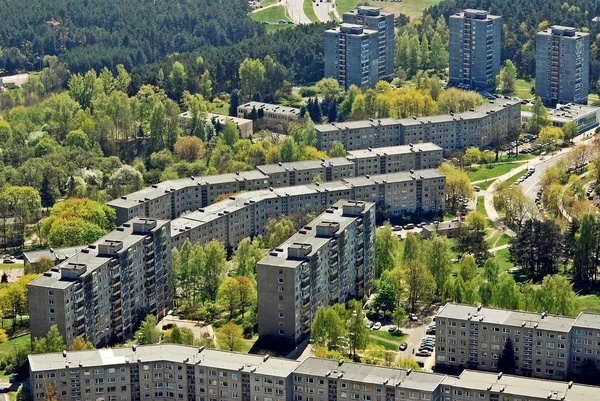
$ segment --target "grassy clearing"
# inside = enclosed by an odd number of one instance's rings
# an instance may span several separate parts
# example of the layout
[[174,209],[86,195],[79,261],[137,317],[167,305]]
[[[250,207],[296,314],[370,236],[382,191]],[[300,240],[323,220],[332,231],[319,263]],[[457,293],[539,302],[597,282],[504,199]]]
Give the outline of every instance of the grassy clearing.
[[386,341],[374,336],[370,336],[369,341],[372,344],[381,346],[387,350],[399,351],[398,350],[398,346],[397,344]]
[[384,11],[392,12],[396,14],[402,13],[408,16],[412,22],[413,21],[421,19],[424,10],[429,7],[438,4],[442,0],[402,0],[401,2],[379,1],[372,1],[368,3],[372,6],[383,7]]
[[494,179],[490,179],[490,180],[477,184],[482,190],[486,190],[491,186],[494,181]]
[[336,14],[332,11],[331,10],[328,14],[331,20],[335,22],[340,22]]
[[507,245],[510,243],[511,237],[503,233],[498,239],[498,240],[495,245],[497,247]]
[[504,272],[515,266],[509,261],[509,257],[510,253],[508,248],[499,251],[495,253],[495,259],[498,264],[500,268],[500,272]]
[[303,6],[303,10],[307,17],[311,22],[316,23],[320,22],[320,21],[316,15],[315,10],[314,12],[313,4],[312,0],[304,0]]
[[251,19],[255,21],[262,22],[279,22],[280,20],[289,21],[289,19],[286,13],[284,6],[274,6],[276,7],[271,7],[251,14]]
[[212,113],[214,114],[227,115],[229,114],[229,108],[230,104],[222,101],[223,102],[217,103],[212,103]]
[[581,296],[578,297],[579,306],[579,310],[589,312],[596,313],[600,313],[600,297],[594,293],[589,295]]
[[0,358],[8,354],[13,351],[15,347],[29,346],[31,342],[31,338],[29,334],[27,334],[22,336],[13,338],[6,342],[0,345]]
[[476,212],[481,214],[487,217],[487,214],[485,208],[484,201],[484,197],[482,196],[478,196],[477,201],[476,208]]
[[24,265],[22,264],[4,264],[0,263],[0,270],[5,270],[20,269],[24,269]]
[[397,331],[393,333],[388,332],[387,330],[379,331],[375,330],[371,330],[371,337],[375,336],[380,339],[400,345],[403,341],[404,343],[409,336],[401,331]]
[[337,0],[335,4],[340,15],[348,11],[349,11],[357,6],[359,2],[358,0]]
[[471,167],[467,173],[471,181],[476,181],[489,179],[503,175],[507,173],[511,170],[521,165],[520,163],[512,162],[502,164],[493,164],[484,166],[476,167]]
[[530,90],[534,85],[534,81],[532,81],[528,82],[522,79],[518,79],[516,82],[516,87],[515,96],[516,96],[522,99],[528,99],[533,97],[533,96],[530,91]]

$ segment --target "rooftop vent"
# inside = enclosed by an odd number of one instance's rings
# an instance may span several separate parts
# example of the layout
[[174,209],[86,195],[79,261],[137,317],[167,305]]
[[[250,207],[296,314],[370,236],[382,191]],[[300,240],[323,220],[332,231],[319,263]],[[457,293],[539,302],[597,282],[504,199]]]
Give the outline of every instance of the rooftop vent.
[[411,374],[412,372],[412,368],[409,368],[406,372],[406,374],[407,376]]
[[502,378],[503,374],[503,372],[499,372],[497,376],[497,379],[500,380]]
[[263,362],[265,362],[269,359],[269,355],[265,355],[263,358]]

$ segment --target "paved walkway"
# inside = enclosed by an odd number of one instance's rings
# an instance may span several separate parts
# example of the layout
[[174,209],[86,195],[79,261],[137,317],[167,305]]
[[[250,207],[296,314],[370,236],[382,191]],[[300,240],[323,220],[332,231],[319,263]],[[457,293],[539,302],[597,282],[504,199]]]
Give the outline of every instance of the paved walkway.
[[506,249],[510,247],[510,244],[506,244],[504,245],[499,246],[492,248],[490,248],[489,251],[490,253],[494,253],[504,249]]
[[163,325],[171,324],[176,325],[181,328],[186,328],[191,330],[196,338],[199,339],[203,338],[204,335],[208,335],[212,338],[216,348],[218,348],[218,346],[215,335],[213,329],[211,325],[207,325],[202,322],[191,320],[180,319],[179,317],[175,316],[166,316],[156,325],[157,329],[162,330]]

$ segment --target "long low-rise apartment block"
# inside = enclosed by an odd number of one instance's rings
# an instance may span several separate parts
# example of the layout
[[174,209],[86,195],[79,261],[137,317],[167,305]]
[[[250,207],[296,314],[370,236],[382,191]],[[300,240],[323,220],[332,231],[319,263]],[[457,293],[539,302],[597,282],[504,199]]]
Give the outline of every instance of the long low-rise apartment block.
[[302,185],[310,185],[317,182],[330,182],[359,176],[392,173],[404,171],[436,168],[441,163],[443,150],[439,146],[429,143],[415,145],[399,146],[387,148],[371,148],[363,152],[357,151],[351,152],[345,157],[264,165],[257,166],[256,170],[210,176],[194,177],[165,181],[110,201],[108,205],[116,210],[117,224],[121,224],[135,217],[145,217],[159,219],[175,219],[185,212],[196,210],[214,203],[216,199],[225,195],[233,195],[243,191],[253,191]]
[[206,401],[210,400],[231,401],[345,401],[351,400],[374,401],[548,401],[584,401],[597,399],[599,387],[498,374],[465,370],[458,377],[389,367],[384,367],[310,357],[301,362],[266,356],[244,354],[173,344],[167,344],[46,354],[29,355],[30,385],[33,401],[44,400],[44,382],[55,387],[61,400],[94,401],[100,399],[117,401],[166,400]]
[[169,221],[138,218],[124,224],[94,243],[80,250],[38,278],[28,284],[28,298],[31,334],[32,338],[44,338],[51,326],[56,325],[68,346],[78,335],[98,346],[103,346],[116,340],[121,341],[132,335],[139,320],[140,313],[151,313],[159,317],[163,316],[172,308],[173,286],[171,263],[171,235]]
[[279,188],[242,193],[174,219],[171,223],[172,241],[174,247],[178,247],[187,239],[205,244],[213,239],[217,239],[229,247],[234,247],[244,238],[263,234],[269,219],[295,213],[307,213],[324,210],[342,199],[373,202],[389,216],[422,213],[439,213],[444,210],[445,200],[445,176],[435,169],[362,177],[350,178],[338,181],[291,187]]
[[319,307],[345,302],[353,298],[360,298],[373,292],[374,282],[375,203],[369,202],[340,200],[265,257],[257,264],[258,322],[259,335],[270,342],[294,346],[301,342],[309,335],[314,315]]
[[411,119],[393,119],[389,118],[333,123],[316,126],[318,142],[318,148],[323,151],[330,151],[334,142],[341,142],[348,151],[372,147],[382,147],[432,142],[446,150],[465,149],[472,146],[484,148],[505,137],[510,130],[518,129],[521,124],[521,116],[520,101],[507,98],[499,98],[466,112],[420,117],[415,117]]
[[499,358],[508,337],[513,342],[517,374],[547,379],[563,380],[572,375],[584,374],[586,363],[600,368],[600,315],[582,312],[577,318],[537,313],[498,309],[458,304],[448,304],[436,315],[436,366],[443,368],[465,368],[496,371]]

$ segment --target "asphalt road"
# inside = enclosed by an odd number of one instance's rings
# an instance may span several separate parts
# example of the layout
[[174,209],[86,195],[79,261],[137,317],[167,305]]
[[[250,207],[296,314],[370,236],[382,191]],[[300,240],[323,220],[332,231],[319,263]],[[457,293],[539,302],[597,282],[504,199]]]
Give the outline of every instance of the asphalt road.
[[[542,161],[537,164],[530,166],[535,168],[535,172],[528,178],[520,184],[525,195],[531,200],[535,200],[537,193],[540,188],[540,182],[546,171],[548,169],[556,165],[559,161],[565,157],[567,153],[563,153],[552,157],[551,155],[547,155],[545,160]],[[523,175],[524,173],[517,173]]]
[[289,15],[292,19],[294,23],[299,24],[310,24],[311,22],[305,14],[303,8],[304,0],[284,0],[284,3]]

